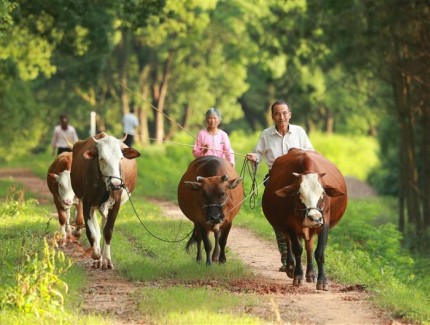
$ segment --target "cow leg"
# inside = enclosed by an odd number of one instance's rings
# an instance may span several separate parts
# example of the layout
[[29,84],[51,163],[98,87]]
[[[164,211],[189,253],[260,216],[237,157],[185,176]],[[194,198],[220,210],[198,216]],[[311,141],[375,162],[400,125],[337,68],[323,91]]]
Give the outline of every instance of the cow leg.
[[220,255],[220,245],[219,241],[220,237],[220,230],[216,231],[214,231],[215,245],[214,252],[213,250],[212,257],[212,261],[214,262],[218,262]]
[[86,224],[86,234],[92,248],[92,254],[91,256],[94,261],[93,266],[95,268],[100,268],[101,264],[100,239],[101,235],[96,213],[95,212],[95,208],[90,206],[87,202],[83,202],[83,208],[84,216]]
[[66,243],[67,235],[67,229],[68,231],[67,224],[67,213],[66,211],[62,209],[57,209],[58,213],[60,228],[60,234],[59,245],[62,246]]
[[290,231],[289,234],[291,241],[293,252],[295,257],[296,263],[294,271],[293,285],[299,286],[303,284],[303,270],[301,262],[301,258],[303,250],[301,239],[296,235],[294,231]]
[[315,273],[313,263],[313,238],[310,238],[310,240],[306,240],[305,243],[305,247],[307,258],[306,278],[306,282],[313,283],[315,282]]
[[315,251],[315,257],[318,267],[318,275],[316,289],[320,290],[329,291],[327,280],[325,276],[324,268],[325,256],[325,250],[327,245],[329,229],[329,225],[325,223],[321,232],[318,237],[318,242],[317,247]]
[[196,238],[197,248],[197,252],[196,261],[199,263],[201,263],[202,259],[201,245],[202,241],[200,237],[198,238]]
[[114,269],[111,257],[110,249],[110,245],[112,238],[114,225],[119,211],[120,205],[120,201],[116,201],[114,205],[109,211],[107,216],[104,220],[103,227],[103,237],[104,241],[102,255],[103,260],[102,265],[102,269],[106,270],[107,269]]
[[198,226],[198,231],[200,234],[201,238],[203,241],[204,247],[206,254],[206,264],[207,266],[211,266],[212,265],[212,261],[211,256],[210,254],[212,249],[212,245],[208,235],[208,231],[203,227],[202,226]]
[[[295,259],[292,250],[292,246],[290,236],[287,234],[284,235],[285,242],[287,246],[287,252],[281,253],[286,255],[286,269],[285,271],[287,275],[289,278],[293,278],[294,276],[295,263]],[[284,256],[281,257],[284,258]]]
[[232,225],[231,223],[227,224],[226,224],[224,228],[221,230],[220,243],[220,250],[219,264],[224,264],[226,261],[226,257],[225,250],[229,233]]
[[73,232],[73,235],[78,238],[81,236],[84,226],[84,221],[83,212],[82,201],[75,197],[74,202],[74,208],[75,224],[75,228]]

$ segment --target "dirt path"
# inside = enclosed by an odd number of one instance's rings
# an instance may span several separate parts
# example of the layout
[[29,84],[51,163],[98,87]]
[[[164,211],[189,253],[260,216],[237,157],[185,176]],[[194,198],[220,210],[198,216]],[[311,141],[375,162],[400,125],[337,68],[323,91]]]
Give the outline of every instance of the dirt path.
[[[263,299],[268,302],[252,308],[248,313],[267,319],[271,319],[270,323],[288,324],[402,324],[373,306],[369,301],[369,296],[358,287],[349,287],[330,282],[330,291],[326,292],[316,291],[314,284],[306,284],[299,288],[292,286],[292,280],[283,273],[277,271],[280,265],[280,260],[275,241],[271,242],[261,240],[248,230],[233,226],[228,242],[228,254],[235,254],[248,266],[252,272],[258,275],[261,281],[261,292],[271,293],[271,299]],[[106,315],[113,324],[141,324],[145,323],[136,311],[137,307],[133,294],[142,284],[132,282],[124,279],[116,271],[102,272],[91,268],[91,260],[88,253],[77,242],[71,242],[63,249],[70,256],[85,270],[88,278],[88,284],[83,294],[84,300],[81,307],[85,312]],[[45,182],[34,176],[27,170],[8,170],[0,170],[0,178],[8,178],[23,184],[30,191],[38,194],[43,202],[51,199]],[[185,218],[177,206],[173,203],[156,200],[150,200],[160,206],[166,217],[179,218]],[[364,184],[352,179],[349,183],[350,196],[354,192],[363,197],[374,195],[374,191]]]

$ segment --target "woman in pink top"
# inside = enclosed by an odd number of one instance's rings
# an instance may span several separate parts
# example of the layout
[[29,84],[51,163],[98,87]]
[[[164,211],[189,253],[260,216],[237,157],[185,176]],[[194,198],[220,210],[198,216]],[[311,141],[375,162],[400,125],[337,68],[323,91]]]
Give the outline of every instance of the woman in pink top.
[[230,141],[227,133],[220,129],[218,127],[221,122],[221,114],[219,110],[215,108],[210,108],[206,113],[206,118],[207,128],[199,131],[198,136],[195,142],[193,150],[193,154],[195,158],[203,156],[212,155],[223,158],[230,162],[233,167],[235,165],[234,154],[233,150],[231,147]]

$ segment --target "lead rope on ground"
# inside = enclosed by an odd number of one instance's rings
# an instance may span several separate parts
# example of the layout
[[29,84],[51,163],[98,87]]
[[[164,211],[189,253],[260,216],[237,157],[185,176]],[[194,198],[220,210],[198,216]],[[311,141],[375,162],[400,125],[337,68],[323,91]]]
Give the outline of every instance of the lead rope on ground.
[[[137,212],[131,199],[130,194],[128,190],[125,186],[126,185],[121,185],[121,187],[122,187],[126,190],[128,197],[129,200],[134,212],[140,223],[147,232],[153,237],[161,241],[169,243],[176,243],[181,242],[189,237],[193,233],[194,229],[194,228],[186,235],[182,238],[178,240],[169,240],[161,238],[153,234],[145,225],[140,218]],[[176,238],[178,236],[181,225],[180,225]]]

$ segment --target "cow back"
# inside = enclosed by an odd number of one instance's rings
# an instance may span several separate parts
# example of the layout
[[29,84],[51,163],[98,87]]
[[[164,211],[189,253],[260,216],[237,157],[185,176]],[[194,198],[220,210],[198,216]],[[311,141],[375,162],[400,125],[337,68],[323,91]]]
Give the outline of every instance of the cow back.
[[[202,225],[206,224],[199,192],[191,190],[184,185],[185,181],[195,182],[198,176],[205,177],[219,176],[228,175],[228,179],[231,180],[239,177],[239,176],[235,169],[225,159],[214,156],[205,156],[197,158],[191,162],[181,179],[178,186],[178,204],[184,215],[192,221],[200,223]],[[240,210],[243,198],[243,186],[241,182],[237,187],[229,190],[227,192],[229,198],[224,209],[225,217],[230,223]]]
[[338,223],[346,209],[347,203],[347,191],[344,178],[339,169],[331,162],[318,152],[298,149],[291,149],[288,153],[277,158],[272,166],[270,173],[270,177],[264,192],[262,202],[263,211],[267,219],[275,228],[285,232],[292,227],[295,231],[300,232],[301,228],[300,222],[295,214],[295,208],[296,200],[295,196],[279,197],[274,192],[288,185],[299,186],[299,179],[292,173],[298,173],[300,174],[309,172],[321,174],[326,173],[321,179],[324,184],[336,188],[345,194],[337,197],[327,197],[326,202],[330,207],[328,216],[324,216],[331,228]]

